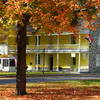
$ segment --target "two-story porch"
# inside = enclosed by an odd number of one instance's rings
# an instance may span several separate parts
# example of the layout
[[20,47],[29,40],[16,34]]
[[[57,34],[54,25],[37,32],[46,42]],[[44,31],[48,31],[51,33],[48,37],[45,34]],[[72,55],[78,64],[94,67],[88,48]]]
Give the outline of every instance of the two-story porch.
[[[26,56],[27,62],[26,62],[28,66],[33,68],[34,71],[45,70],[50,71],[48,70],[55,71],[61,71],[76,72],[85,71],[89,71],[89,65],[88,67],[89,60],[88,55],[89,45],[88,41],[83,38],[87,35],[85,34],[77,34],[78,38],[76,38],[71,34],[63,35],[55,35],[47,36],[49,35],[42,36],[36,35],[38,36],[28,36],[27,39],[27,47],[26,51],[27,55]],[[15,54],[17,50],[16,46],[16,42],[15,40],[15,43],[10,42],[10,38],[8,44],[8,49],[9,53]],[[16,40],[16,38],[17,37],[11,37],[11,39],[15,39]]]

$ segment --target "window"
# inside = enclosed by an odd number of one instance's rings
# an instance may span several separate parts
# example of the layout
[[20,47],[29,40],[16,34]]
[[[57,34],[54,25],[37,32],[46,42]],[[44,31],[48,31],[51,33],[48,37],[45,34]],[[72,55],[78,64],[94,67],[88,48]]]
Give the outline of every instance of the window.
[[100,66],[100,54],[97,54],[96,57],[96,66]]
[[10,66],[15,66],[15,60],[14,59],[10,59]]
[[100,47],[100,33],[98,36],[98,44]]
[[3,66],[7,67],[8,65],[8,59],[3,59]]
[[76,57],[73,57],[73,65],[76,65]]
[[[40,64],[40,54],[38,54],[37,56],[36,54],[36,64],[39,64]],[[37,62],[37,57],[38,55],[38,63]]]
[[76,44],[76,40],[75,36],[71,35],[71,44]]

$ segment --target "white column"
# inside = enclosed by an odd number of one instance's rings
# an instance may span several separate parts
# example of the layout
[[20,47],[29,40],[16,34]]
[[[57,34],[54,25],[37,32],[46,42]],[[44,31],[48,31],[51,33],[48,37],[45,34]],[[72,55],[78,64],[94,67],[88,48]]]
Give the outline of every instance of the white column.
[[68,53],[66,53],[66,66],[68,66]]
[[47,53],[45,57],[46,57],[46,63],[45,61],[46,65],[46,71],[48,67],[47,66],[47,60],[48,62],[47,58],[48,60],[47,56],[48,58]]
[[7,36],[7,55],[8,53],[8,34]]
[[78,72],[80,72],[80,51],[79,54],[79,67]]
[[57,53],[57,67],[56,71],[59,71],[59,53]]
[[88,72],[89,70],[89,50],[88,52]]
[[39,41],[39,36],[37,35],[36,39],[37,37],[37,45],[36,43],[37,47],[37,56],[36,57],[37,61],[36,59],[37,62],[36,71],[38,71],[38,66],[39,68],[38,63],[38,47],[39,43],[38,45]]
[[58,54],[59,46],[59,34],[57,37],[57,67],[56,71],[59,71],[59,52]]
[[80,49],[81,51],[80,44],[80,32],[79,35],[79,65],[78,72],[80,72],[80,60],[81,62],[80,57],[80,51],[81,53]]

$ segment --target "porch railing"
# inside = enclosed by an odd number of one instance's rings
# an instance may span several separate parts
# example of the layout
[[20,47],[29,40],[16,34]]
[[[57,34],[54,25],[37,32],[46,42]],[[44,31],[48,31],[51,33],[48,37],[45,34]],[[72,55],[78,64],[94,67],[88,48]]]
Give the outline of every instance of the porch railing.
[[[58,44],[44,44],[40,45],[36,46],[38,45],[28,45],[26,46],[26,50],[41,50],[45,48],[47,50],[89,50],[89,45],[87,44],[81,44],[79,47],[79,44],[59,44],[59,46],[56,45]],[[17,51],[17,46],[15,45],[9,45],[8,47],[8,51]]]

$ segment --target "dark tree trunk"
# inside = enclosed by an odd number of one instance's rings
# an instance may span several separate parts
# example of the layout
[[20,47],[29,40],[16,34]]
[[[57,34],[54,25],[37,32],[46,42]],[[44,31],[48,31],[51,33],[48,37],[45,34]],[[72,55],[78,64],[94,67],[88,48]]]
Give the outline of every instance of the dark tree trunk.
[[16,95],[23,95],[27,94],[26,91],[26,24],[22,25],[18,23],[17,28],[17,66],[16,81]]

